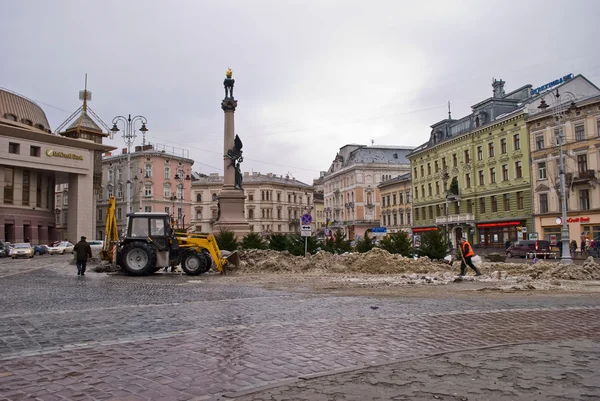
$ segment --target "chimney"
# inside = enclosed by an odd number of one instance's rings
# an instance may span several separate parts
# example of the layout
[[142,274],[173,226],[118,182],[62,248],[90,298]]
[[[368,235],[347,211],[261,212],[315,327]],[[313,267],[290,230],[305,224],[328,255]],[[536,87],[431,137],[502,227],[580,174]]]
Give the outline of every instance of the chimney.
[[135,148],[134,152],[138,152],[142,151],[142,146],[135,146]]

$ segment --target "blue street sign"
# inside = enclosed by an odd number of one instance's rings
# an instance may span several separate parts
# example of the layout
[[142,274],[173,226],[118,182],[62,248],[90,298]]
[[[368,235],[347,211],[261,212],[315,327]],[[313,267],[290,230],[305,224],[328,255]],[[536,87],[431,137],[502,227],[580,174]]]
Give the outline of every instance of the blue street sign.
[[303,214],[301,218],[302,225],[310,225],[312,222],[312,217],[310,214],[306,213],[307,214]]

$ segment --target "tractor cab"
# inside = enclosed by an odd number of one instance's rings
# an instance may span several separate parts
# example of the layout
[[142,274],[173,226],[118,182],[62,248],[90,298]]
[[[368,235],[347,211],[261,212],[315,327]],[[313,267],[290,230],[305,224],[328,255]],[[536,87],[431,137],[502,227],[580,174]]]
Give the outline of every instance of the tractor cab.
[[164,251],[172,248],[172,243],[175,238],[171,226],[171,217],[165,213],[130,213],[128,216],[127,232],[125,241],[147,241],[151,242],[156,246],[157,250]]

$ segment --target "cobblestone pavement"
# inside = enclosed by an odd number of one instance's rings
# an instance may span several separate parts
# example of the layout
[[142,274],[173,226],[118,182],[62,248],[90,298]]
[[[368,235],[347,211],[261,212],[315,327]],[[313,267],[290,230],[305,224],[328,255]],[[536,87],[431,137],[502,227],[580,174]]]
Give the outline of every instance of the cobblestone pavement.
[[202,276],[198,278],[171,274],[160,274],[142,278],[90,273],[83,277],[75,276],[75,266],[68,266],[68,256],[53,256],[22,260],[0,259],[0,400],[81,400],[98,399],[131,400],[157,399],[172,400],[207,399],[303,376],[325,373],[475,347],[527,342],[544,343],[566,340],[600,340],[600,297],[582,294],[540,295],[515,294],[495,296],[479,293],[459,297],[431,295],[405,298],[399,288],[397,296],[335,296],[325,293],[301,293],[246,285],[243,277]]
[[480,400],[511,401],[560,400],[600,400],[600,343],[583,340],[512,346],[460,352],[374,367],[307,380],[300,379],[292,383],[244,396],[236,397],[234,401],[324,400],[366,401],[371,400],[404,400],[419,401],[442,400]]

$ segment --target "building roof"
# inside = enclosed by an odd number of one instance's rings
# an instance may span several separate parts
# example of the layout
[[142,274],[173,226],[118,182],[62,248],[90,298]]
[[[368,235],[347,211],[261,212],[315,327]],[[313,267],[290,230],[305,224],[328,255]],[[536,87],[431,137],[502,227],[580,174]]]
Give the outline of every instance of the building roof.
[[99,133],[102,133],[102,129],[92,120],[85,110],[83,110],[79,117],[73,121],[65,131],[77,130],[96,131]]
[[[6,89],[0,89],[0,120],[3,120],[18,123],[15,125],[22,126],[21,124],[29,125],[42,130],[46,132],[51,132],[50,126],[46,116],[42,108],[33,101],[21,95]],[[16,117],[16,122],[14,120],[12,116]]]
[[[260,183],[282,185],[307,188],[312,190],[312,186],[297,180],[295,178],[287,176],[280,176],[271,173],[263,174],[256,172],[250,173],[246,172],[243,178],[244,183],[262,184]],[[197,176],[192,185],[215,184],[222,184],[224,180],[223,176],[219,175],[215,173],[207,176]]]
[[411,173],[409,172],[410,173],[403,174],[382,182],[378,185],[378,188],[383,188],[404,182],[410,182],[411,180]]
[[330,167],[323,177],[350,166],[361,164],[377,164],[400,165],[409,165],[410,161],[407,159],[407,155],[413,151],[415,147],[405,146],[397,146],[375,145],[370,146],[355,144],[349,144],[341,147]]

